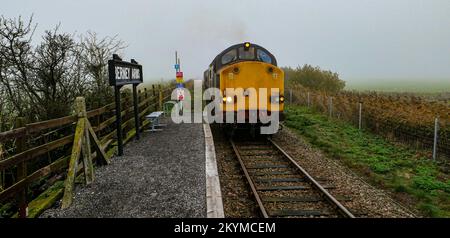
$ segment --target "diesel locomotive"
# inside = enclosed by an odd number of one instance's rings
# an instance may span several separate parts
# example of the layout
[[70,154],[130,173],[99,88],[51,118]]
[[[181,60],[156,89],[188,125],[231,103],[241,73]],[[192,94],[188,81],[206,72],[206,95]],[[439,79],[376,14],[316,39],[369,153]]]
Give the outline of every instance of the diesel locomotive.
[[[234,128],[243,127],[259,128],[268,122],[261,117],[261,112],[265,113],[264,115],[270,116],[274,113],[278,113],[278,121],[284,120],[284,71],[278,67],[276,58],[266,49],[256,44],[246,42],[231,46],[216,56],[204,73],[204,88],[216,88],[220,90],[222,99],[219,111],[213,113],[234,113],[234,118],[231,124]],[[238,118],[242,118],[239,122]]]

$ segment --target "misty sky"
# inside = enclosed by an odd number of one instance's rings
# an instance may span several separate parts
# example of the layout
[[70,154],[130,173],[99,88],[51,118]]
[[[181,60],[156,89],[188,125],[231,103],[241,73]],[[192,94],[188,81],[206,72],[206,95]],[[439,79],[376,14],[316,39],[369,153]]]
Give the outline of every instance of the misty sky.
[[233,44],[248,41],[259,44],[273,53],[281,66],[295,66],[307,63],[338,72],[344,80],[356,82],[360,79],[375,78],[393,78],[404,79],[433,78],[450,79],[450,0],[444,0],[262,0],[223,0],[219,1],[193,0],[162,0],[158,1],[132,0],[123,1],[105,0],[53,0],[1,0],[0,14],[11,19],[20,15],[27,17],[34,13],[34,19],[38,26],[35,40],[38,41],[44,30],[49,29],[60,23],[63,31],[71,33],[84,33],[89,30],[97,32],[100,36],[117,35],[130,46],[124,51],[126,60],[134,58],[143,64],[145,79],[173,78],[174,50],[180,51],[185,78],[200,78],[212,59],[225,48]]

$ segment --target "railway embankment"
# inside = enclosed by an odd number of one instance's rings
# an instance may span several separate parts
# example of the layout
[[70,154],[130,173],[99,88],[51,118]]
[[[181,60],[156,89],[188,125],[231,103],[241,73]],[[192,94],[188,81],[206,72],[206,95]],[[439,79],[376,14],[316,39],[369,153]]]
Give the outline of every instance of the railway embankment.
[[[328,173],[337,175],[336,181],[342,181],[341,188],[355,191],[360,191],[362,200],[368,210],[373,210],[376,216],[383,216],[394,217],[398,215],[403,216],[407,214],[399,207],[406,207],[421,216],[430,217],[450,217],[450,177],[448,173],[449,161],[432,161],[428,152],[415,149],[405,145],[392,142],[365,131],[361,131],[349,123],[329,118],[306,107],[292,106],[287,108],[287,117],[285,123],[285,129],[276,136],[276,141],[282,141],[285,149],[299,159],[299,163],[313,171],[317,170],[318,177],[322,173]],[[397,205],[389,204],[397,204],[399,209],[391,209]],[[386,196],[380,196],[376,194],[386,194]],[[357,183],[356,179],[362,181]]]

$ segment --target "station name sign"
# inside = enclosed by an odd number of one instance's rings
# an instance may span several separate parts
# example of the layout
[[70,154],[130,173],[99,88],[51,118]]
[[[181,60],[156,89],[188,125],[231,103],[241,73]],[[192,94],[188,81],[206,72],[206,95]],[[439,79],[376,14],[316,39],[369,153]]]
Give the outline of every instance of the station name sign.
[[114,55],[113,59],[108,61],[109,78],[109,82],[110,86],[119,86],[129,84],[138,84],[143,82],[143,78],[142,65],[138,64],[135,60],[132,59],[131,62],[126,62],[121,60],[118,56]]

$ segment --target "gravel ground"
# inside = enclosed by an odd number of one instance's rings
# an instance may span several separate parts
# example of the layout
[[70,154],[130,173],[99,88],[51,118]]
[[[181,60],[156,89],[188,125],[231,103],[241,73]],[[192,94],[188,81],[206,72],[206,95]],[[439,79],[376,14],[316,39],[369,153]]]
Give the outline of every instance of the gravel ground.
[[284,127],[278,134],[273,137],[273,140],[285,150],[303,167],[314,177],[326,178],[331,181],[337,187],[328,191],[333,195],[339,195],[351,197],[351,201],[343,201],[342,204],[353,211],[358,211],[363,213],[362,217],[415,217],[414,213],[410,211],[396,202],[384,191],[377,189],[363,181],[362,179],[337,160],[333,160],[327,157],[318,150],[311,147],[310,145],[288,128]]
[[211,129],[213,134],[215,147],[217,164],[221,188],[225,218],[248,218],[261,217],[260,215],[259,208],[254,199],[253,195],[238,161],[235,156],[232,147],[222,132],[218,125],[211,124]]
[[206,210],[204,134],[202,124],[175,124],[169,119],[164,119],[168,125],[163,131],[154,133],[144,132],[140,141],[132,141],[124,147],[124,157],[112,157],[110,165],[97,168],[95,172],[95,182],[88,186],[77,186],[74,201],[71,207],[63,210],[59,208],[59,204],[43,213],[40,217],[188,217],[206,217]]

